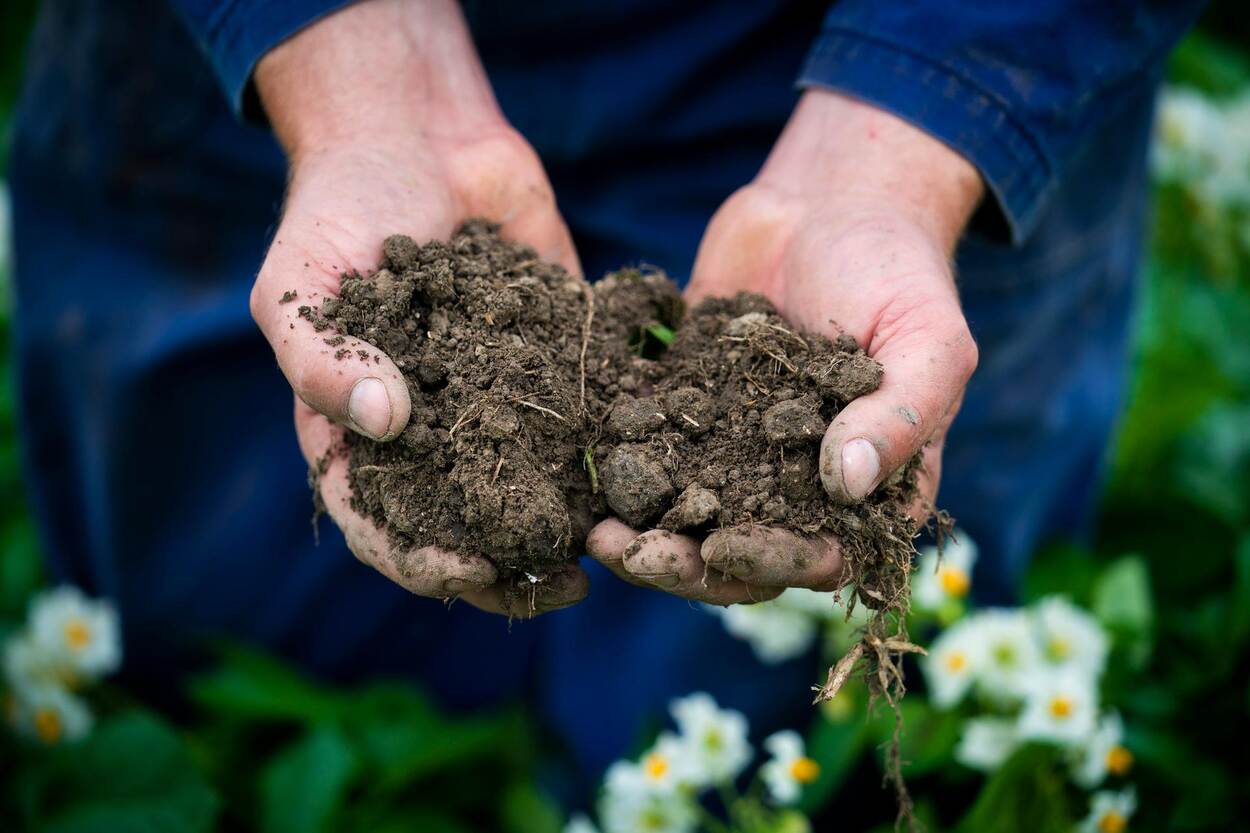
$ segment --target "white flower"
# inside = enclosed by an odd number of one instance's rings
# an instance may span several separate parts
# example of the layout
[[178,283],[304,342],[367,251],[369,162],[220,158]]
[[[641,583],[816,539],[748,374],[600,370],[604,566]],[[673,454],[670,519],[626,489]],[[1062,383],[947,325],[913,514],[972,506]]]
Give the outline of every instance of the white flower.
[[1088,676],[1078,671],[1045,669],[1033,674],[1026,686],[1026,699],[1018,720],[1018,732],[1023,739],[1054,742],[1064,746],[1076,746],[1088,743],[1095,730],[1098,707],[1096,686]]
[[1161,179],[1173,181],[1190,181],[1201,173],[1201,159],[1210,149],[1219,145],[1222,119],[1219,109],[1211,100],[1191,89],[1168,86],[1159,98],[1154,144],[1152,151],[1152,168]]
[[600,809],[600,818],[606,833],[688,833],[696,828],[698,813],[690,798],[682,792],[657,793],[638,788],[633,776],[624,779],[611,777],[618,764],[610,768]]
[[734,605],[727,607],[706,606],[708,610],[721,617],[726,630],[732,635],[747,642],[761,662],[775,664],[800,656],[810,649],[815,642],[820,624],[810,613],[781,606],[774,601],[750,605]]
[[1109,647],[1109,641],[1101,625],[1089,614],[1062,597],[1052,596],[1039,601],[1033,608],[1037,623],[1043,656],[1050,662],[1062,666],[1072,666],[1094,677],[1100,676],[1105,668]]
[[772,735],[762,743],[772,757],[760,769],[760,776],[773,799],[779,803],[786,804],[794,802],[799,796],[803,785],[811,783],[818,777],[820,769],[818,763],[806,755],[802,737],[794,731],[782,731]]
[[28,621],[31,637],[39,652],[45,652],[49,662],[61,671],[68,682],[84,679],[93,679],[116,670],[121,663],[121,643],[116,612],[109,602],[88,600],[76,587],[64,586],[39,594],[32,603]]
[[1117,713],[1112,712],[1102,718],[1088,743],[1080,750],[1073,766],[1073,778],[1082,788],[1091,789],[1101,784],[1109,773],[1118,776],[1126,775],[1133,763],[1132,753],[1123,745],[1123,722]]
[[826,621],[845,617],[845,607],[835,600],[835,593],[816,591],[804,588],[788,588],[775,599],[764,604],[798,612],[806,613],[817,619]]
[[86,703],[59,685],[53,684],[33,684],[13,692],[14,698],[11,717],[16,729],[22,734],[50,745],[81,739],[91,730],[93,717]]
[[730,782],[737,777],[749,762],[752,752],[747,738],[748,725],[745,717],[737,711],[720,709],[711,696],[705,693],[696,693],[673,701],[669,709],[677,725],[690,767],[692,783],[698,786]]
[[954,625],[942,632],[932,644],[927,655],[921,659],[921,667],[929,687],[930,699],[937,708],[949,708],[962,700],[984,665],[984,641],[977,629],[969,625],[970,619]]
[[1155,143],[1152,148],[1151,164],[1155,175],[1163,180],[1181,183],[1202,204],[1219,208],[1250,204],[1250,94],[1224,103],[1215,101],[1194,90],[1182,88],[1167,88],[1160,99]]
[[966,597],[971,586],[972,569],[977,557],[977,546],[964,534],[945,543],[940,558],[936,547],[927,547],[921,553],[913,580],[912,601],[918,608],[929,611],[938,611],[946,602],[961,600]]
[[996,770],[1018,747],[1020,743],[1015,724],[1011,719],[994,717],[970,718],[965,724],[960,741],[954,752],[955,759],[968,768],[986,772]]
[[655,792],[671,792],[681,785],[693,784],[699,781],[697,763],[692,757],[690,747],[683,739],[669,732],[663,732],[657,739],[656,743],[642,758],[638,765],[645,789]]
[[568,821],[563,829],[563,833],[598,833],[597,829],[591,821],[583,814],[574,814]]
[[22,632],[9,637],[5,642],[3,648],[3,666],[4,678],[15,692],[40,685],[57,682],[57,670],[52,660],[45,651],[41,651],[26,632]]
[[1137,802],[1135,790],[1130,787],[1118,792],[1100,791],[1092,796],[1090,813],[1078,826],[1079,833],[1122,833],[1127,829],[1128,821],[1136,810]]
[[1023,696],[1027,682],[1039,664],[1040,657],[1031,623],[1023,610],[989,609],[975,614],[963,621],[976,634],[973,638],[979,645],[983,663],[977,671],[979,687],[988,696],[997,700],[1016,700]]

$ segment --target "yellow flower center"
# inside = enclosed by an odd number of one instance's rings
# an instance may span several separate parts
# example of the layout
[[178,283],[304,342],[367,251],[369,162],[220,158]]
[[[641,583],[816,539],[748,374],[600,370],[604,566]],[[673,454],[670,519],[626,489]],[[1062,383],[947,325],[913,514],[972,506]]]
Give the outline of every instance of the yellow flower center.
[[711,751],[717,751],[721,749],[723,745],[723,740],[719,731],[712,729],[704,733],[704,744],[705,748]]
[[62,723],[59,714],[53,709],[46,707],[36,709],[33,719],[34,728],[38,737],[45,743],[53,744],[59,741],[62,733]]
[[1106,759],[1106,763],[1108,771],[1117,776],[1122,776],[1127,774],[1131,768],[1134,762],[1134,756],[1128,749],[1121,745],[1115,745],[1107,752]]
[[66,621],[63,630],[65,640],[70,649],[76,652],[84,649],[90,644],[92,636],[91,630],[87,623],[80,618],[76,617]]
[[1017,659],[1015,646],[1007,642],[1002,642],[996,644],[993,648],[992,654],[997,664],[1006,667],[1013,667],[1016,663]]
[[940,569],[939,580],[944,593],[953,597],[964,597],[970,589],[970,578],[964,571],[951,567]]
[[1049,704],[1049,711],[1054,718],[1062,720],[1069,718],[1072,714],[1074,705],[1071,699],[1063,695],[1059,695],[1052,698]]
[[962,651],[952,651],[946,656],[944,664],[949,672],[954,673],[958,673],[964,670],[967,666],[967,657]]
[[1050,659],[1054,661],[1062,661],[1068,658],[1071,652],[1071,647],[1068,641],[1059,637],[1052,637],[1047,643],[1047,652]]
[[819,775],[820,771],[820,765],[810,757],[802,756],[797,758],[790,764],[789,771],[791,776],[800,783],[805,784],[814,782]]
[[654,781],[657,781],[663,778],[670,768],[668,760],[662,755],[658,753],[652,753],[645,758],[643,765],[643,770],[647,777]]
[[1098,821],[1098,830],[1102,833],[1123,833],[1127,828],[1127,819],[1122,815],[1115,811],[1108,811],[1101,816]]

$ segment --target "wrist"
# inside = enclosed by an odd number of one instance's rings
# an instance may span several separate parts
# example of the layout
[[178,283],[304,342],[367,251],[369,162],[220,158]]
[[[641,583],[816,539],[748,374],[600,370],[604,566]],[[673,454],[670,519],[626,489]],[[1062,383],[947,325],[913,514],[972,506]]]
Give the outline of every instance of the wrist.
[[507,128],[477,56],[457,2],[447,0],[407,3],[390,0],[368,0],[351,5],[318,21],[267,53],[256,66],[256,88],[277,137],[294,166],[306,158],[332,154],[340,149],[370,147],[385,155],[403,156],[437,140],[489,134]]
[[924,231],[949,257],[984,192],[984,184],[976,168],[959,154],[921,130],[891,114],[836,93],[812,89],[805,93],[756,181],[781,192],[819,201],[823,213],[851,220],[891,215]]

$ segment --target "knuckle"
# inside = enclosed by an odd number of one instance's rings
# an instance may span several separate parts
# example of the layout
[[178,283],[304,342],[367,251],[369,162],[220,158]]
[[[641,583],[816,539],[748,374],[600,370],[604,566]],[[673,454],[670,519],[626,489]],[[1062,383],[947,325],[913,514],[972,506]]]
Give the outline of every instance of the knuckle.
[[254,322],[260,325],[262,321],[262,317],[264,308],[264,302],[261,291],[262,280],[258,280],[254,282],[250,291],[248,300],[249,312]]

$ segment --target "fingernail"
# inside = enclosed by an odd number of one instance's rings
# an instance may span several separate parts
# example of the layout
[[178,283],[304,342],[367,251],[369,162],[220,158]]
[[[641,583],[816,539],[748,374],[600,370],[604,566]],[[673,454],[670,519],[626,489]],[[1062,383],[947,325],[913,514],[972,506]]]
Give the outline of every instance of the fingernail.
[[880,459],[877,451],[869,441],[861,438],[852,440],[845,444],[842,451],[842,477],[844,490],[849,498],[857,501],[866,496],[875,486],[880,470]]
[[667,589],[675,588],[680,582],[680,578],[677,574],[668,574],[638,575],[637,577],[660,588]]
[[382,439],[387,433],[391,419],[391,404],[385,386],[381,380],[373,377],[360,379],[353,387],[349,398],[348,415],[354,427],[364,434],[374,439]]
[[443,585],[443,590],[450,595],[458,595],[463,593],[472,589],[476,589],[478,586],[468,581],[458,578],[450,578],[445,581]]

